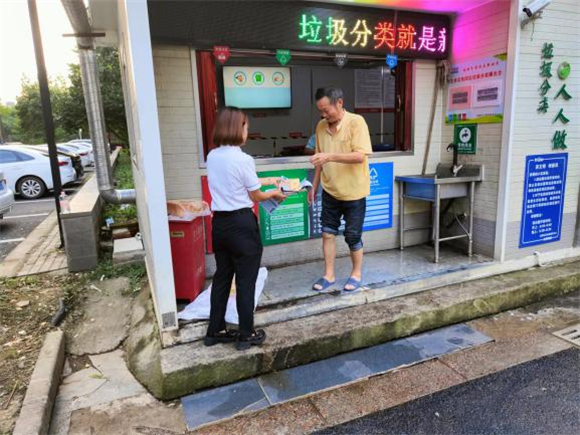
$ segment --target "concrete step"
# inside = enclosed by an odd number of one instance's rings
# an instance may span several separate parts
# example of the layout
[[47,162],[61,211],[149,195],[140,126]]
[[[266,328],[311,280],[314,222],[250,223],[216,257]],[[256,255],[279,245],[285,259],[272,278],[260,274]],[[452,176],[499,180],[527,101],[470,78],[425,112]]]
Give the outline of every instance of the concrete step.
[[376,302],[372,301],[360,305],[272,324],[265,327],[268,338],[264,346],[240,353],[231,345],[219,345],[207,348],[200,340],[162,349],[151,302],[147,289],[137,298],[133,314],[131,332],[126,344],[129,367],[136,377],[157,397],[164,400],[176,398],[206,388],[229,384],[244,379],[324,359],[353,350],[367,347],[426,331],[519,307],[580,288],[580,260],[546,267],[524,270],[446,286]]

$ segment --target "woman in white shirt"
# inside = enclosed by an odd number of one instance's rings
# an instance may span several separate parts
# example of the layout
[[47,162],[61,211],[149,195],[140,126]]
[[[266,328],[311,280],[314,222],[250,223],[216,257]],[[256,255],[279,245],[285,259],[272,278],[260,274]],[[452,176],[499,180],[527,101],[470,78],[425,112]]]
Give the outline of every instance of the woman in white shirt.
[[[248,116],[238,109],[229,107],[224,109],[218,114],[213,133],[213,142],[216,147],[209,154],[207,160],[207,168],[209,187],[212,198],[212,239],[217,268],[212,285],[210,319],[208,328],[204,342],[206,346],[236,341],[237,350],[244,350],[263,343],[266,335],[263,330],[255,330],[253,322],[255,287],[263,249],[257,219],[252,209],[255,202],[259,202],[272,198],[282,201],[285,195],[278,189],[268,192],[260,191],[261,181],[257,176],[253,158],[239,148],[245,144],[248,134]],[[234,274],[236,278],[236,301],[239,318],[239,332],[226,329],[225,316],[227,303]],[[263,180],[268,184],[278,184],[278,179]]]

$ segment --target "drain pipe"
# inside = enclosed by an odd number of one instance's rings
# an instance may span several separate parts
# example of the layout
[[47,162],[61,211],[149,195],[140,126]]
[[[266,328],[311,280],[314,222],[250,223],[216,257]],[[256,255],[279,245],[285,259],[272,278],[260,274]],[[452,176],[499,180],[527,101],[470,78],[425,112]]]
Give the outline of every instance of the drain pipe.
[[93,33],[83,0],[61,0],[75,33],[78,47],[82,83],[88,121],[93,147],[97,180],[100,194],[104,201],[115,204],[136,203],[136,194],[134,189],[115,189],[110,162],[110,152],[107,139],[105,120],[97,68],[96,55],[94,48]]

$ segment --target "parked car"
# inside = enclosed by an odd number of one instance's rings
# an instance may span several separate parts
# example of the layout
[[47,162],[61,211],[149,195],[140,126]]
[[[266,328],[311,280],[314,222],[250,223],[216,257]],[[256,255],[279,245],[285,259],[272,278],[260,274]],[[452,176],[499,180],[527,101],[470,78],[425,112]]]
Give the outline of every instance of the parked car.
[[[82,158],[79,154],[67,148],[57,145],[57,153],[64,156],[69,158],[72,160],[72,164],[77,176],[77,179],[81,179],[84,175],[84,167],[83,163]],[[41,145],[25,145],[25,146],[40,152],[47,156],[49,156],[48,146],[45,144]]]
[[84,166],[94,166],[94,156],[91,144],[83,143],[74,143],[66,142],[68,143],[59,144],[67,147],[75,149],[78,154],[83,158],[83,162]]
[[7,186],[7,182],[2,171],[0,171],[0,219],[2,219],[6,213],[10,212],[15,201],[14,198],[13,191]]
[[92,140],[87,138],[83,139],[74,139],[69,141],[69,143],[74,143],[72,144],[79,143],[87,143],[91,145],[92,145]]
[[[33,148],[20,145],[18,146],[5,146],[0,146],[0,167],[6,178],[8,187],[14,192],[18,194],[25,199],[36,199],[41,197],[49,190],[53,189],[53,182],[51,173],[50,162],[47,154]],[[77,178],[70,158],[60,154],[58,158],[62,185],[74,182]]]
[[[70,141],[67,143],[79,144],[86,145],[84,146],[89,146],[92,151],[93,147],[92,140],[90,139],[75,139]],[[107,146],[108,149],[111,154],[117,146],[111,145],[108,141]]]

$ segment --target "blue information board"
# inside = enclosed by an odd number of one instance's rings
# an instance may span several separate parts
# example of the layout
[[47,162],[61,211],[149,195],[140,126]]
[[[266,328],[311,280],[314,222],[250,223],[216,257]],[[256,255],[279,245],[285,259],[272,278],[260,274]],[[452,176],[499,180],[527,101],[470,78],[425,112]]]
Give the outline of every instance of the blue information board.
[[[370,175],[370,194],[367,198],[365,220],[363,226],[363,231],[369,231],[392,227],[393,223],[392,218],[393,192],[393,162],[386,162],[384,163],[374,163],[369,165]],[[309,208],[310,220],[310,238],[320,237],[322,230],[320,223],[322,189],[320,184],[316,202]],[[309,173],[309,179],[312,180],[315,172],[312,169]],[[344,229],[344,221],[342,221],[339,230],[342,233]]]
[[363,231],[368,231],[392,227],[393,185],[393,162],[375,163],[370,165],[370,178],[371,182],[370,191],[370,195],[367,199],[365,220],[363,227]]
[[561,237],[562,220],[564,204],[568,157],[567,152],[557,154],[534,155],[526,157],[524,188],[520,238],[519,248],[558,241]]

